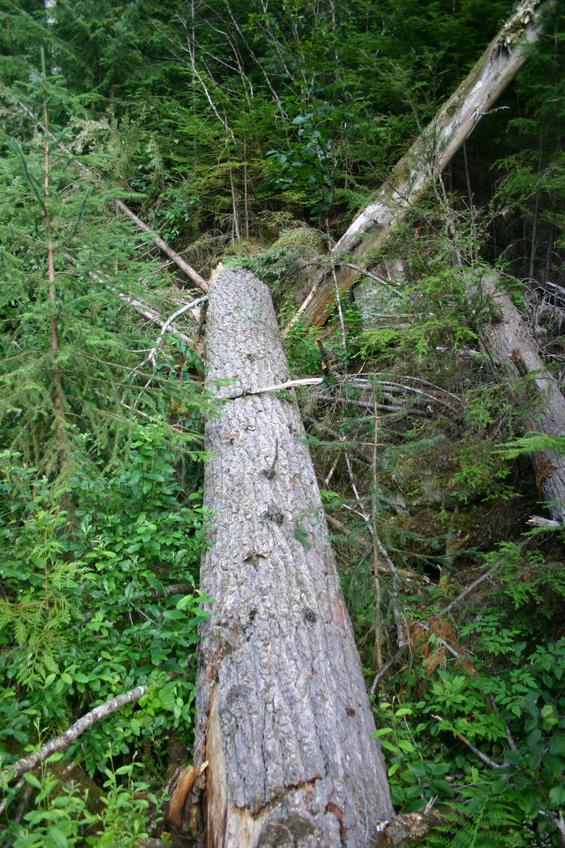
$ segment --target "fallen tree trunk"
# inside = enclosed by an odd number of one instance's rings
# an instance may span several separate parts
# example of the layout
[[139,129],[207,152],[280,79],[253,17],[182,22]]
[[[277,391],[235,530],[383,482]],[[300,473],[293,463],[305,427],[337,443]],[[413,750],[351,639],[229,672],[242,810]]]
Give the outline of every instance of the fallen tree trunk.
[[[562,436],[565,432],[565,399],[556,381],[548,371],[540,355],[535,341],[519,312],[508,295],[501,289],[499,275],[491,274],[482,279],[482,293],[492,300],[496,310],[494,320],[480,328],[480,335],[484,348],[495,364],[510,367],[521,376],[530,376],[537,395],[537,402],[527,412],[527,428],[551,436]],[[548,504],[553,519],[565,524],[565,457],[552,450],[532,453],[538,488]]]
[[407,214],[418,199],[444,169],[480,120],[512,80],[526,59],[525,45],[538,39],[541,30],[540,19],[542,7],[549,5],[539,0],[523,0],[489,45],[470,73],[453,94],[442,106],[435,117],[395,167],[372,201],[356,218],[332,250],[330,256],[330,267],[320,271],[308,296],[286,329],[285,334],[297,321],[306,324],[323,324],[335,302],[336,288],[333,272],[334,268],[339,290],[346,290],[352,286],[358,273],[348,257],[354,257],[353,261],[382,248],[394,228]]
[[213,512],[213,528],[201,571],[201,588],[212,600],[207,621],[202,625],[197,693],[196,763],[209,762],[202,798],[203,844],[208,848],[236,848],[282,846],[353,848],[367,847],[393,816],[386,776],[377,741],[371,737],[375,729],[352,629],[341,591],[316,478],[294,394],[259,388],[280,386],[289,380],[269,290],[247,270],[222,270],[210,289],[207,348],[209,392],[224,401],[219,415],[209,419],[206,428],[206,449],[210,452],[205,479],[205,502]]

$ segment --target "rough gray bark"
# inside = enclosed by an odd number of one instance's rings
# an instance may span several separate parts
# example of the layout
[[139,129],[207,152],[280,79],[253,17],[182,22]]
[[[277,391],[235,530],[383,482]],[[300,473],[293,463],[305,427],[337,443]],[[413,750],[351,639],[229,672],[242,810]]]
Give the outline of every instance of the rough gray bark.
[[[538,39],[541,30],[540,15],[544,3],[539,0],[522,0],[463,82],[442,106],[432,121],[394,168],[389,178],[378,191],[373,199],[359,214],[332,250],[330,256],[331,264],[335,265],[339,289],[346,290],[352,286],[357,276],[355,269],[343,261],[344,256],[353,256],[353,263],[383,247],[393,229],[407,214],[418,199],[444,169],[480,120],[495,102],[526,60],[524,46]],[[335,302],[335,285],[330,266],[320,271],[309,294],[285,332],[296,322],[322,324]]]
[[210,543],[202,561],[201,588],[213,601],[201,632],[197,704],[197,762],[209,761],[201,806],[204,820],[203,844],[210,848],[249,848],[273,846],[356,848],[368,846],[394,815],[378,743],[370,737],[375,728],[349,618],[341,591],[316,478],[294,393],[256,390],[288,381],[288,370],[268,289],[248,271],[222,270],[210,289],[207,348],[209,392],[225,400],[218,415],[206,425],[206,448],[211,454],[206,466],[205,503],[214,511]]
[[[520,314],[508,295],[500,288],[500,279],[495,273],[484,277],[482,281],[483,293],[492,300],[496,309],[495,319],[480,329],[481,339],[486,351],[497,365],[510,366],[521,376],[530,375],[538,395],[538,402],[527,414],[527,429],[553,436],[562,436],[565,432],[565,399],[555,379],[551,376],[541,358],[535,341]],[[561,523],[565,523],[565,457],[549,450],[532,454],[537,485],[549,507],[552,518]]]

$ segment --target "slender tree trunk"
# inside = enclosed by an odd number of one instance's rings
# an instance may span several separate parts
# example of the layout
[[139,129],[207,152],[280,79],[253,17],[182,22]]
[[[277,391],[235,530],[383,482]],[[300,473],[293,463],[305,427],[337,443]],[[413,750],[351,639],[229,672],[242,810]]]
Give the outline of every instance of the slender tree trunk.
[[[51,308],[50,327],[50,349],[53,361],[52,373],[53,379],[52,396],[55,420],[56,440],[59,470],[65,465],[67,457],[67,437],[65,426],[62,379],[61,370],[58,362],[59,348],[59,337],[56,311],[57,307],[57,298],[55,284],[54,250],[49,209],[49,182],[50,166],[49,143],[49,119],[47,101],[47,94],[45,93],[43,105],[43,118],[45,130],[43,136],[44,141],[43,184],[43,224],[45,233],[47,249],[48,295]],[[46,3],[48,9],[52,6]]]
[[209,391],[223,401],[219,414],[208,419],[205,446],[210,453],[205,476],[205,503],[213,512],[211,539],[202,561],[201,588],[213,601],[201,632],[197,704],[197,762],[209,761],[202,799],[203,843],[207,848],[290,847],[358,848],[370,845],[383,821],[394,817],[378,742],[372,738],[374,724],[351,626],[340,587],[320,495],[294,394],[276,390],[289,379],[269,290],[248,271],[222,270],[210,289],[207,349]]
[[[481,339],[486,351],[496,364],[511,367],[522,376],[530,375],[538,397],[527,413],[527,429],[553,436],[562,436],[565,432],[565,399],[556,381],[548,371],[540,356],[536,343],[517,309],[509,297],[500,287],[500,279],[495,273],[484,277],[482,283],[483,293],[493,300],[497,311],[495,320],[481,328]],[[565,524],[565,458],[554,451],[535,452],[532,456],[537,485],[549,507],[553,519]]]
[[[350,289],[356,278],[356,272],[345,264],[339,265],[339,260],[345,256],[354,256],[353,262],[382,247],[395,227],[407,214],[417,200],[443,170],[470,134],[480,119],[492,106],[526,60],[525,45],[538,39],[541,30],[540,17],[544,4],[539,0],[523,0],[494,39],[466,78],[399,162],[371,202],[356,218],[332,250],[331,257],[332,265],[338,265],[338,279],[341,290]],[[330,268],[319,272],[311,291],[286,331],[298,320],[306,324],[323,324],[335,302],[335,289]]]

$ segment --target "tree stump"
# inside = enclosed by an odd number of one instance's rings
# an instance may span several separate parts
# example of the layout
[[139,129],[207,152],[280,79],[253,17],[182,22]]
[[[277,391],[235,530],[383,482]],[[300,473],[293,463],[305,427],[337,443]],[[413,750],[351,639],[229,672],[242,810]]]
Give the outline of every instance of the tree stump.
[[210,290],[207,345],[208,391],[223,402],[218,415],[206,422],[206,444],[205,503],[213,512],[209,547],[202,558],[201,589],[213,600],[200,634],[197,710],[196,762],[209,761],[202,795],[203,843],[207,848],[285,847],[356,848],[369,845],[393,814],[386,775],[377,741],[371,737],[375,729],[352,629],[340,586],[317,482],[294,392],[266,390],[290,379],[270,295],[266,286],[246,270],[221,270]]

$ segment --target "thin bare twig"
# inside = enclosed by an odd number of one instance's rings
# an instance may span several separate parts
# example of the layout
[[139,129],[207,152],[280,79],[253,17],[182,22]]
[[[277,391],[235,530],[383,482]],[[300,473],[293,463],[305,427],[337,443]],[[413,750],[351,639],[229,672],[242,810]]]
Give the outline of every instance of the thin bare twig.
[[[483,582],[489,578],[497,567],[493,567],[478,578],[468,586],[454,599],[446,606],[433,616],[434,619],[443,617],[449,612]],[[380,681],[391,667],[400,657],[409,644],[407,639],[393,657],[379,670],[374,679],[370,691],[373,696]],[[460,659],[461,655],[444,640],[436,634],[433,635],[455,658]],[[418,620],[417,625],[429,631],[430,629],[428,625]]]
[[388,671],[396,662],[404,652],[408,644],[404,644],[380,669],[375,676],[369,694],[374,695],[380,681],[384,677]]
[[[119,293],[118,296],[121,300],[131,306],[143,317],[162,328],[165,323],[165,321],[157,310],[152,306],[138,299],[129,296],[123,293]],[[183,332],[172,322],[169,322],[168,332],[173,333],[190,347],[195,348],[197,347],[195,340]]]
[[150,361],[153,366],[154,371],[157,366],[157,356],[166,334],[171,328],[179,317],[185,313],[192,310],[208,299],[207,294],[180,307],[170,316],[166,319],[162,325],[160,333],[154,346],[149,353],[145,361]]
[[226,396],[224,400],[234,400],[246,396],[256,395],[266,393],[270,393],[298,387],[318,385],[323,382],[323,378],[304,378],[289,381],[271,386],[261,387],[254,389],[244,389],[239,391],[235,394]]
[[434,617],[437,618],[445,616],[469,594],[482,583],[491,577],[498,566],[494,566],[479,577],[466,587],[460,594],[437,613]]
[[[452,730],[457,739],[465,745],[484,763],[492,769],[500,769],[505,767],[507,763],[499,763],[493,760],[485,754],[472,743],[462,734],[456,731]],[[437,714],[432,714],[432,717],[438,721],[442,722],[443,718]]]
[[[373,577],[375,589],[375,657],[377,669],[381,669],[383,664],[382,653],[382,632],[381,609],[382,597],[379,570],[379,559],[380,549],[378,543],[378,538],[375,530],[377,514],[376,504],[378,445],[378,418],[376,400],[374,396],[374,413],[373,417],[374,427],[373,447],[371,468],[372,472],[372,519],[373,563]],[[351,477],[351,466],[348,462],[348,471]]]
[[143,393],[150,385],[155,375],[157,368],[157,357],[164,340],[166,334],[174,324],[175,320],[188,311],[193,311],[199,304],[208,299],[207,294],[202,297],[180,307],[167,319],[162,323],[160,333],[154,346],[148,352],[144,358],[131,372],[130,379],[148,363],[150,362],[152,366],[152,372],[142,388],[133,408],[136,408]]

